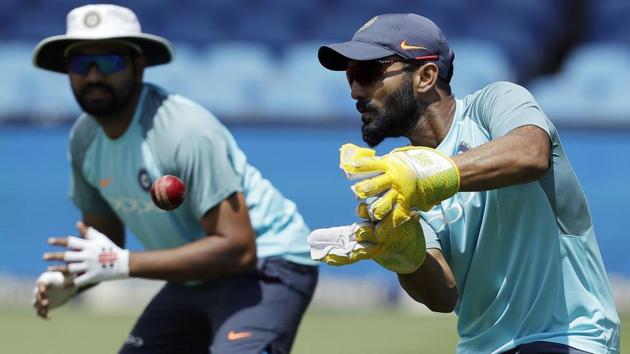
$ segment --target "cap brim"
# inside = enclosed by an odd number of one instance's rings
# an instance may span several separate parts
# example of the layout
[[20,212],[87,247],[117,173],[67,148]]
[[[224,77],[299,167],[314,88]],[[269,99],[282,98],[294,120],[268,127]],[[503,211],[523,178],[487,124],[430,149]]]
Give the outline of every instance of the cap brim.
[[320,47],[318,54],[319,61],[324,67],[330,70],[339,71],[346,70],[349,61],[352,60],[362,61],[378,59],[396,54],[394,51],[369,43],[357,41],[349,41],[346,42],[328,45]]
[[63,73],[67,72],[66,64],[64,54],[66,48],[70,45],[79,42],[95,42],[116,39],[129,41],[139,46],[142,50],[147,62],[147,66],[151,66],[163,64],[170,62],[173,56],[173,52],[169,41],[161,37],[148,34],[135,34],[127,36],[121,36],[102,38],[85,38],[62,35],[50,37],[43,40],[36,46],[33,56],[33,64],[37,67],[47,70]]

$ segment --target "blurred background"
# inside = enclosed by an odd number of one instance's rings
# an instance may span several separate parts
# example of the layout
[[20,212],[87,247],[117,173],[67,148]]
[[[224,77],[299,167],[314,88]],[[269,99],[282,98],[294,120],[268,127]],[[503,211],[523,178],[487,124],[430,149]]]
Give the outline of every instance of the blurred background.
[[[361,143],[360,122],[343,73],[326,71],[317,62],[317,49],[323,44],[349,40],[356,29],[376,14],[414,12],[430,18],[441,27],[456,55],[452,85],[455,96],[461,98],[496,80],[509,80],[526,86],[559,130],[566,151],[587,195],[600,247],[621,313],[630,314],[630,220],[627,216],[630,134],[630,1],[622,0],[205,0],[138,0],[114,2],[136,11],[144,31],[172,40],[176,53],[174,63],[146,70],[145,79],[198,101],[214,113],[229,127],[252,163],[287,196],[295,201],[312,229],[354,222],[354,200],[348,184],[338,167],[338,147],[345,142]],[[65,153],[69,128],[79,112],[66,76],[35,69],[30,62],[33,48],[42,38],[64,33],[66,12],[87,2],[70,0],[0,0],[0,195],[4,198],[0,208],[0,342],[14,344],[6,353],[63,352],[54,328],[27,312],[34,280],[46,265],[41,259],[49,236],[72,234],[79,215],[67,197],[68,169]],[[438,335],[437,347],[426,352],[453,352],[456,339],[453,315],[429,315],[421,305],[413,303],[400,291],[394,276],[373,264],[366,262],[338,269],[322,265],[321,282],[295,349],[297,353],[317,352],[330,333],[341,333],[349,327],[360,328],[365,353],[391,352],[406,353]],[[53,321],[83,334],[85,344],[103,341],[102,352],[114,352],[159,283],[129,280],[102,285],[78,298]],[[397,329],[384,349],[378,346],[383,336],[378,327]],[[405,141],[395,139],[378,148],[380,154]],[[90,338],[92,326],[102,329],[109,336]],[[47,334],[42,341],[29,340],[33,331]],[[340,340],[336,352],[354,352],[342,346],[349,340]],[[141,249],[134,237],[129,238],[130,249]]]

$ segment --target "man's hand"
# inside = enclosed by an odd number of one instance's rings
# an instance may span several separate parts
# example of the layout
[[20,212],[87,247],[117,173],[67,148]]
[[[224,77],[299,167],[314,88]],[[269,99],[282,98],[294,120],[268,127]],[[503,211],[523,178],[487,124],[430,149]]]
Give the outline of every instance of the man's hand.
[[76,293],[78,288],[73,282],[74,276],[72,275],[64,275],[63,273],[56,271],[48,271],[41,274],[37,280],[33,293],[33,298],[34,306],[37,310],[37,314],[41,317],[46,319],[50,310],[61,306],[70,300]]
[[397,227],[409,220],[415,214],[414,209],[427,211],[441,201],[450,197],[458,191],[460,182],[458,168],[450,158],[435,149],[409,146],[395,149],[381,157],[376,156],[374,150],[360,147],[352,144],[346,144],[341,147],[340,166],[345,172],[349,179],[362,179],[353,185],[352,189],[357,197],[362,200],[373,197],[379,198],[369,204],[360,205],[360,208],[366,209],[370,219],[374,221],[383,220],[388,213],[393,213],[393,226]]
[[418,269],[425,259],[425,241],[421,226],[416,217],[412,217],[406,222],[395,228],[393,224],[393,215],[389,214],[385,219],[375,224],[370,222],[363,222],[345,226],[314,230],[308,237],[308,241],[311,247],[311,259],[320,260],[328,264],[337,266],[351,264],[364,259],[373,259],[382,266],[391,271],[401,274],[408,274]]
[[314,260],[322,261],[330,265],[338,266],[352,264],[362,260],[372,258],[376,251],[375,246],[369,243],[358,242],[357,236],[364,228],[369,227],[370,223],[366,222],[362,223],[354,223],[350,225],[319,229],[313,230],[308,237],[308,242],[311,249],[311,258]]
[[106,236],[95,229],[87,226],[80,222],[76,225],[82,238],[71,236],[64,238],[49,238],[49,244],[66,247],[70,251],[44,254],[44,259],[48,261],[52,260],[65,261],[65,265],[47,267],[49,271],[58,271],[78,275],[74,280],[74,284],[79,287],[104,281],[125,278],[129,276],[129,250],[121,249]]

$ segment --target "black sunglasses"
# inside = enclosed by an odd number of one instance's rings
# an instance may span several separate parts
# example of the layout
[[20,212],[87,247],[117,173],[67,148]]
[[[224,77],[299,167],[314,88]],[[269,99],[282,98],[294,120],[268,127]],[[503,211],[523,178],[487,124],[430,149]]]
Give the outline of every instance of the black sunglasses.
[[387,66],[399,60],[389,59],[376,59],[378,60],[363,61],[359,61],[349,64],[346,70],[348,81],[351,83],[355,81],[362,85],[367,85],[381,78]]
[[[429,56],[417,57],[413,59],[407,59],[399,57],[387,58],[365,61],[358,61],[348,65],[346,71],[349,83],[355,81],[362,85],[368,85],[382,78],[385,73],[385,69],[390,65],[396,62],[400,62],[410,64],[422,64],[427,61],[438,60],[438,55],[431,55]],[[404,67],[403,69],[392,72],[392,74],[401,72],[406,69]]]
[[126,56],[114,53],[112,54],[99,54],[95,55],[81,54],[71,55],[68,60],[68,69],[73,73],[84,76],[87,75],[93,65],[95,65],[101,74],[108,75],[125,70],[125,62]]

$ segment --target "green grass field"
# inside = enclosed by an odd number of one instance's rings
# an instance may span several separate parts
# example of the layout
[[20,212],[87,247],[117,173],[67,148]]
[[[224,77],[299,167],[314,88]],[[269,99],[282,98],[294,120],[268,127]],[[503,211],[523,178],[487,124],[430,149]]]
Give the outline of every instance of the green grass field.
[[[294,347],[293,353],[301,354],[338,353],[352,354],[359,353],[395,353],[399,354],[414,353],[453,353],[457,339],[455,328],[455,318],[449,315],[441,316],[420,317],[413,315],[406,315],[396,311],[359,314],[337,314],[328,312],[310,311],[304,320]],[[136,318],[136,314],[120,315],[107,315],[82,312],[70,309],[65,309],[57,312],[49,322],[35,318],[34,312],[23,310],[0,310],[0,352],[10,354],[32,354],[36,353],[57,354],[96,354],[115,353],[126,336]],[[630,330],[624,329],[622,335],[622,348],[630,348]],[[627,323],[630,317],[626,316],[622,322]]]

